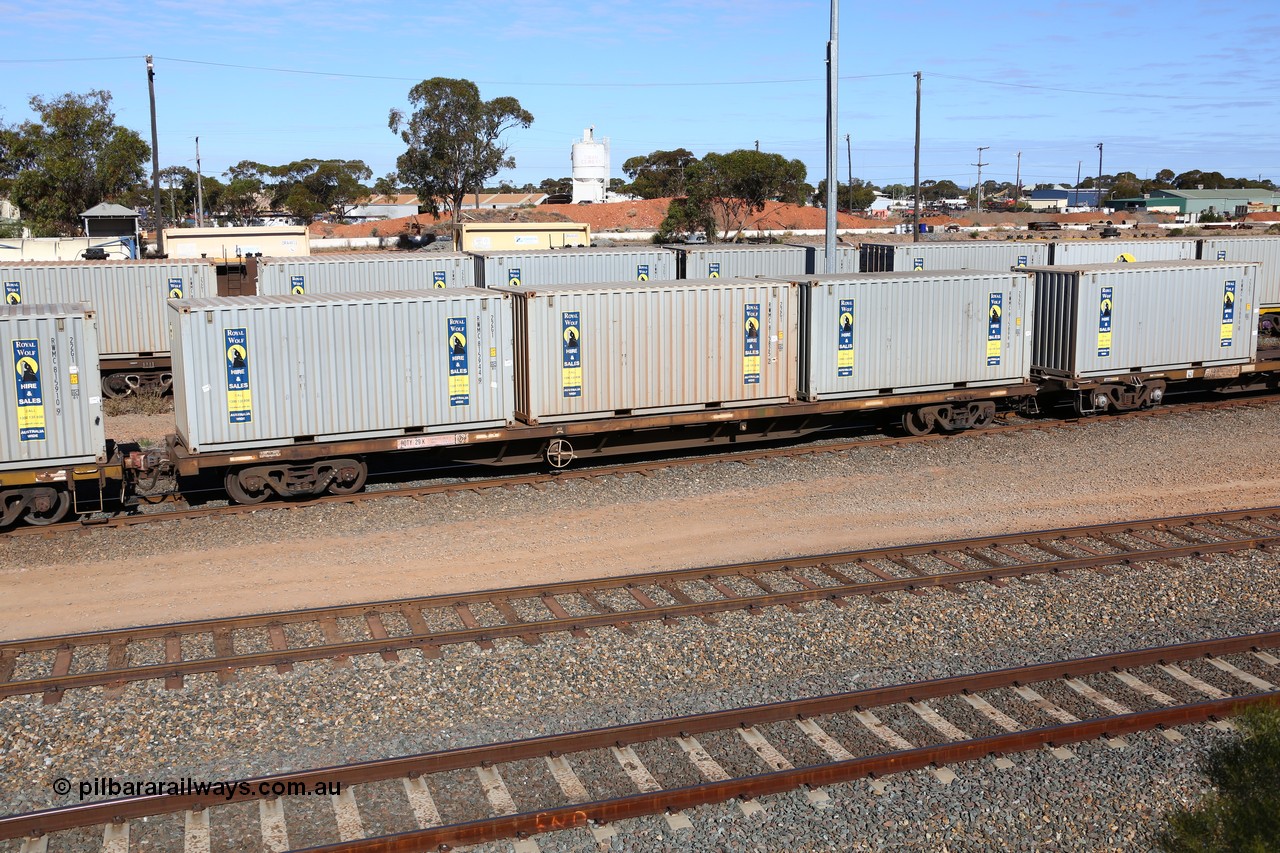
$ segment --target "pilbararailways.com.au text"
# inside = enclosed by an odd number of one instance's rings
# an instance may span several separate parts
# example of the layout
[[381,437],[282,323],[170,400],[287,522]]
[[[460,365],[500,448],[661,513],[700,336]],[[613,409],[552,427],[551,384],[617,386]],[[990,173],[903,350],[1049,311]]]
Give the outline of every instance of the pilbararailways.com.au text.
[[64,777],[54,780],[51,786],[56,795],[65,796],[76,793],[80,801],[113,797],[160,796],[208,796],[229,801],[235,798],[297,796],[334,796],[342,794],[342,781],[321,781],[310,784],[298,781],[202,781],[188,777],[172,780],[102,777],[74,782]]

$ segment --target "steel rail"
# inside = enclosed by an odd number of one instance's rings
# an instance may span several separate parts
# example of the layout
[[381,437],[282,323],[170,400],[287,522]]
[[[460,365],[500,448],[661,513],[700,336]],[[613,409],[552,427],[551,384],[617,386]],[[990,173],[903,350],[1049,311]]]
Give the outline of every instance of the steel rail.
[[663,469],[723,463],[748,463],[770,458],[781,458],[844,452],[865,448],[896,446],[958,438],[974,439],[1003,434],[1180,414],[1196,411],[1250,406],[1280,401],[1280,393],[1222,400],[1162,405],[1158,408],[1116,413],[1103,419],[1075,417],[996,425],[982,429],[920,436],[889,436],[701,455],[694,455],[541,473],[499,476],[459,482],[369,490],[349,495],[327,495],[249,505],[230,504],[225,506],[178,509],[93,518],[44,526],[14,526],[0,532],[0,537],[47,536],[99,528],[123,528],[156,523],[278,510],[289,510],[332,504],[347,504],[393,497],[420,498],[443,494],[523,486],[540,487],[557,482],[594,479],[637,473],[648,475]]
[[[665,620],[902,591],[944,587],[1036,574],[1069,572],[1107,566],[1202,556],[1280,545],[1279,533],[1273,536],[1256,536],[1175,546],[931,574],[645,608],[425,633],[418,633],[234,655],[226,655],[12,681],[0,683],[0,698],[138,681],[406,650],[558,632],[570,632],[634,622]],[[805,560],[780,560],[616,578],[407,600],[410,606],[448,607],[456,603],[539,597],[550,594],[658,585],[663,578],[693,580],[714,576],[744,575],[873,557],[963,551],[975,544],[1020,543],[1088,536],[1090,532],[1135,530],[1140,523],[1069,528],[1019,535],[992,537],[822,556]],[[288,624],[405,608],[403,602],[320,608],[286,614],[272,614],[58,637],[0,643],[0,657],[12,660],[24,652],[115,643],[123,641]],[[1179,522],[1183,526],[1220,520],[1249,520],[1262,511],[1252,510],[1162,519],[1141,523],[1146,529]]]
[[[291,783],[312,787],[319,782],[352,785],[473,768],[677,737],[682,737],[930,699],[1199,658],[1249,652],[1280,647],[1280,630],[1053,662],[692,715],[351,764],[250,778],[230,793],[219,796],[195,793],[128,797],[0,817],[0,839],[31,837],[81,827],[111,823],[228,803],[265,799],[258,786]],[[1076,734],[1081,738],[1124,730],[1126,718],[1145,727],[1178,719],[1172,708],[1087,721]],[[1030,744],[1051,743],[1073,736],[1067,727],[1055,727],[978,740],[982,755],[1016,749],[1020,737]],[[1188,722],[1232,712],[1244,701],[1280,701],[1280,693],[1268,692],[1182,706]],[[658,794],[646,801],[657,810],[664,810],[671,802]],[[937,747],[940,762],[961,746],[954,743]],[[849,772],[848,761],[831,766]]]

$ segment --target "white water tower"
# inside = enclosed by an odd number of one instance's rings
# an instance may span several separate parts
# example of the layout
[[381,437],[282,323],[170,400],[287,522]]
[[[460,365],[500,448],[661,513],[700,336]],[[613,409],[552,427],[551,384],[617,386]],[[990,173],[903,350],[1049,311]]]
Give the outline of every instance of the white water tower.
[[610,172],[609,143],[608,138],[598,141],[594,139],[594,125],[584,131],[582,140],[573,142],[571,155],[572,173],[572,203],[581,202],[601,203],[605,200]]

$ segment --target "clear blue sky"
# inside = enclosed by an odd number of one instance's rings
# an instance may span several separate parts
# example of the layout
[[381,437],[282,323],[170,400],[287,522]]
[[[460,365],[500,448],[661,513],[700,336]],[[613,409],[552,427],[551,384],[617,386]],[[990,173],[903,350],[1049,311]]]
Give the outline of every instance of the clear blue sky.
[[[404,106],[411,85],[436,75],[478,82],[483,97],[514,96],[536,117],[532,128],[507,134],[517,167],[498,176],[519,184],[570,175],[570,145],[589,124],[611,140],[613,177],[630,156],[683,146],[698,155],[754,146],[805,162],[812,184],[824,176],[825,44],[829,34],[829,4],[820,0],[702,0],[696,3],[661,0],[477,0],[471,3],[204,0],[199,2],[0,2],[6,49],[0,59],[0,122],[29,119],[28,97],[110,90],[118,122],[150,138],[144,54],[155,54],[161,166],[194,164],[196,135],[200,137],[203,173],[218,175],[242,159],[277,164],[307,157],[363,159],[378,177],[392,170],[403,145],[387,128],[388,110]],[[848,178],[844,134],[852,135],[853,174],[877,183],[911,183],[915,70],[924,73],[922,178],[974,183],[977,147],[985,145],[983,179],[1014,180],[1016,152],[1022,151],[1022,182],[1074,182],[1080,160],[1086,177],[1098,171],[1097,142],[1104,142],[1104,171],[1153,175],[1162,168],[1280,179],[1280,66],[1272,56],[1280,40],[1280,4],[1270,0],[1071,2],[844,2],[840,9],[840,179]]]

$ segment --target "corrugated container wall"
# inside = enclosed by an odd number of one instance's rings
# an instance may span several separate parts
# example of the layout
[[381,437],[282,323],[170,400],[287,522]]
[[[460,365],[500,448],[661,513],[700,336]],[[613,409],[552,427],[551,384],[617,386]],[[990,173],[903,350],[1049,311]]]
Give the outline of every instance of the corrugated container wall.
[[501,286],[523,287],[579,283],[627,281],[670,281],[676,278],[676,256],[672,251],[659,247],[640,248],[620,247],[594,247],[546,250],[474,252],[476,286],[496,287]]
[[907,272],[815,276],[801,282],[800,299],[801,318],[800,395],[803,400],[824,400],[949,389],[1023,384],[1030,376],[1032,296],[1026,277],[1022,273],[963,271]]
[[167,353],[169,349],[166,304],[170,298],[199,298],[217,295],[216,272],[211,263],[203,261],[139,261],[118,261],[15,264],[0,266],[0,281],[6,303],[83,303],[96,311],[100,352],[104,358],[144,356]]
[[[835,259],[836,263],[834,273],[843,274],[856,273],[860,271],[860,264],[859,247],[854,245],[837,244],[835,248]],[[824,274],[826,257],[825,245],[805,244],[790,244],[802,249],[806,252],[805,275]]]
[[1127,240],[1104,239],[1092,240],[1054,240],[1050,263],[1055,266],[1072,266],[1107,264],[1122,262],[1135,262],[1177,260],[1194,260],[1198,258],[1198,240],[1173,238],[1155,239]]
[[5,348],[4,362],[11,385],[5,405],[0,408],[0,470],[13,470],[45,465],[71,465],[106,461],[104,429],[98,386],[98,352],[95,312],[79,304],[45,305],[29,304],[0,306],[0,338]]
[[733,279],[642,284],[629,282],[568,285],[527,290],[506,289],[515,296],[517,417],[530,423],[585,420],[622,415],[658,414],[794,400],[797,359],[797,287],[788,283]]
[[175,376],[186,380],[174,384],[175,418],[179,436],[191,452],[280,445],[345,438],[371,438],[507,425],[512,420],[511,337],[509,297],[471,287],[413,293],[389,292],[347,297],[286,296],[174,301],[169,307]]
[[1085,378],[1244,363],[1253,359],[1257,349],[1257,264],[1200,261],[1127,263],[1073,267],[1044,267],[1030,271],[1035,283],[1035,308],[1033,368],[1048,375]]
[[684,279],[696,279],[742,277],[788,277],[806,274],[813,254],[802,247],[791,245],[758,245],[712,244],[703,246],[672,246],[679,257],[677,277]]
[[274,257],[258,259],[258,294],[263,295],[320,295],[377,291],[413,291],[455,287],[469,287],[474,285],[472,258],[462,252],[380,252],[316,255],[293,258]]
[[942,241],[934,242],[874,244],[865,242],[861,247],[861,272],[899,272],[968,269],[1000,271],[1016,267],[1047,265],[1050,261],[1050,244],[1045,241]]
[[1201,240],[1201,259],[1206,260],[1252,261],[1261,262],[1258,285],[1258,302],[1265,309],[1280,308],[1280,236],[1258,236],[1254,237],[1206,237]]

